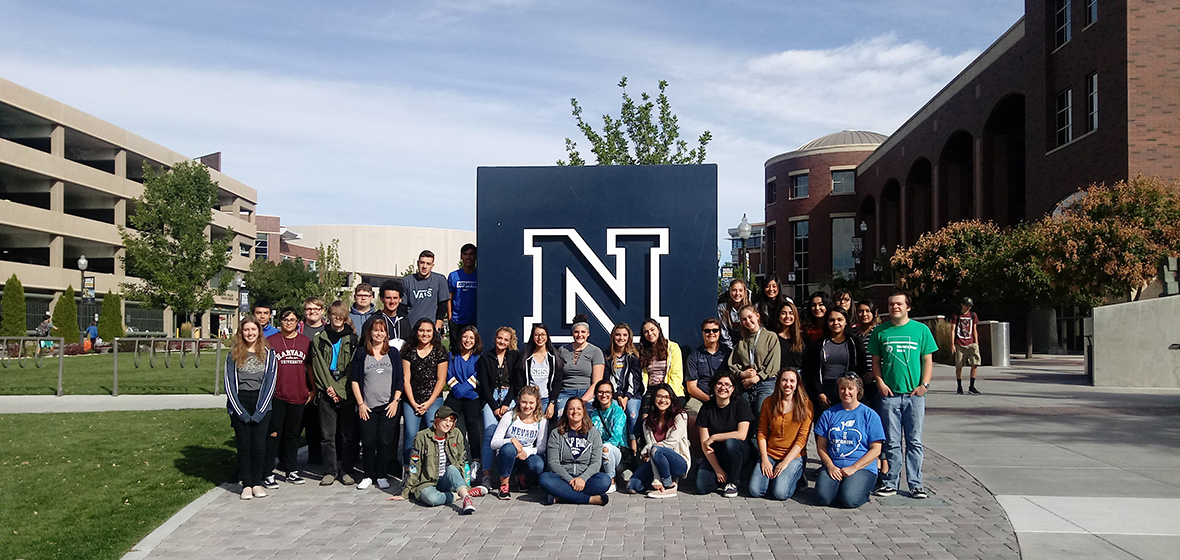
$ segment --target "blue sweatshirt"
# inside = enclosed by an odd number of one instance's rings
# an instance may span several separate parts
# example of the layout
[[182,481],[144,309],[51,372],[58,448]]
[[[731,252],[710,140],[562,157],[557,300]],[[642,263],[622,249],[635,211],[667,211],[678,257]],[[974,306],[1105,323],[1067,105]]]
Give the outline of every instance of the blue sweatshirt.
[[466,360],[459,354],[451,353],[449,360],[447,374],[447,383],[453,396],[457,398],[471,400],[480,398],[476,389],[477,383],[476,364],[480,355],[473,354]]

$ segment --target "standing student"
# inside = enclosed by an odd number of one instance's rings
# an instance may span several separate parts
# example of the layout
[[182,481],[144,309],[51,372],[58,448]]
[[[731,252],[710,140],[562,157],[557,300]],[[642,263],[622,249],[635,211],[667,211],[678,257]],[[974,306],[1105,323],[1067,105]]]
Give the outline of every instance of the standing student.
[[732,349],[735,342],[740,336],[740,321],[739,312],[741,308],[750,304],[746,282],[741,279],[734,279],[729,285],[726,299],[718,305],[717,316],[723,327],[721,335],[721,344],[727,348]]
[[675,481],[686,474],[691,464],[690,445],[688,439],[687,415],[683,410],[671,387],[665,383],[657,386],[652,391],[653,398],[652,411],[645,416],[643,426],[645,445],[638,456],[642,462],[628,483],[628,492],[634,494],[650,487],[649,498],[675,498],[677,486]]
[[404,343],[401,353],[404,383],[403,392],[405,399],[401,406],[404,425],[403,439],[404,445],[403,470],[408,469],[412,440],[422,427],[431,424],[436,411],[442,406],[441,394],[446,383],[448,364],[447,355],[443,347],[441,337],[433,321],[427,318],[421,318],[414,324],[413,331],[417,337]]
[[355,287],[353,296],[354,302],[349,312],[350,318],[354,332],[361,332],[367,320],[375,314],[379,310],[373,304],[374,292],[373,287],[368,283],[362,282]]
[[713,385],[718,375],[726,373],[730,350],[719,344],[723,328],[719,320],[707,317],[701,324],[703,344],[689,355],[685,372],[685,386],[689,399],[686,407],[689,411],[691,425],[694,416],[701,410],[702,406],[710,401],[714,392]]
[[864,361],[862,356],[860,338],[847,332],[848,316],[841,307],[834,307],[828,311],[824,337],[809,349],[803,372],[804,382],[810,384],[809,395],[818,398],[816,416],[825,409],[839,402],[836,385],[838,379],[849,374],[860,375]]
[[826,293],[822,291],[817,291],[812,293],[809,299],[808,319],[803,326],[805,335],[807,336],[807,343],[812,344],[818,342],[823,336],[827,313],[828,309],[833,306]]
[[645,390],[643,383],[642,370],[638,352],[633,343],[633,332],[627,323],[618,323],[612,328],[609,355],[605,358],[610,380],[617,403],[624,410],[626,417],[626,442],[632,452],[637,451],[636,430]]
[[358,429],[357,402],[348,385],[348,367],[359,346],[359,338],[353,329],[345,303],[337,300],[328,309],[328,326],[312,340],[312,366],[317,394],[317,407],[320,417],[323,476],[319,485],[326,486],[331,485],[338,479],[345,485],[355,484],[352,474],[355,466],[358,449]]
[[516,398],[516,407],[501,418],[492,441],[492,448],[496,450],[496,466],[500,480],[498,498],[502,500],[510,500],[509,481],[514,471],[519,469],[518,482],[521,491],[527,491],[530,482],[540,475],[544,468],[545,461],[538,453],[544,454],[547,422],[540,411],[540,396],[537,386],[530,385],[521,389]]
[[615,478],[623,471],[622,452],[629,444],[629,439],[626,429],[627,420],[625,412],[614,399],[614,393],[611,382],[603,379],[595,386],[595,399],[588,410],[590,421],[599,432],[603,441],[602,460],[602,471],[612,478],[608,492],[614,492],[616,488]]
[[774,332],[778,332],[780,328],[779,321],[779,312],[781,308],[789,299],[781,290],[781,281],[777,275],[772,274],[765,279],[762,292],[755,300],[755,305],[759,313],[764,326]]
[[547,442],[547,464],[549,471],[539,475],[539,485],[547,491],[546,503],[551,504],[558,501],[580,504],[606,505],[610,499],[606,495],[612,478],[601,471],[603,442],[599,432],[586,417],[586,404],[582,399],[570,397],[566,403],[558,426],[549,434]]
[[462,435],[455,429],[457,422],[457,413],[448,406],[442,406],[438,411],[431,426],[416,433],[412,446],[408,478],[400,495],[392,496],[389,500],[404,500],[412,496],[425,506],[434,507],[453,502],[456,495],[461,498],[460,516],[475,513],[474,498],[486,495],[487,489],[481,486],[469,487],[463,476],[464,465],[466,451]]
[[237,465],[238,475],[242,483],[241,499],[262,498],[267,496],[263,483],[267,437],[278,366],[277,358],[261,335],[261,325],[252,318],[242,318],[225,366],[224,382],[227,398],[227,408],[234,432],[238,458]]
[[818,505],[830,505],[843,508],[856,508],[868,501],[870,490],[877,477],[877,458],[881,451],[881,442],[885,437],[879,416],[870,408],[858,401],[863,392],[861,379],[853,374],[841,378],[838,383],[840,404],[829,408],[821,415],[814,428],[817,444],[817,450],[824,468],[816,481],[815,494]]
[[303,305],[303,309],[304,317],[299,326],[299,332],[311,340],[326,329],[327,323],[324,319],[324,314],[326,305],[323,299],[318,297],[312,297],[304,300]]
[[407,315],[410,323],[415,325],[422,319],[429,319],[440,333],[444,330],[444,321],[449,317],[449,290],[446,279],[441,275],[432,272],[435,261],[434,253],[425,249],[419,254],[416,272],[403,277],[404,298],[409,307]]
[[832,307],[842,309],[847,314],[852,315],[852,309],[853,299],[850,291],[845,288],[840,288],[835,290],[832,297]]
[[754,307],[748,305],[740,310],[740,318],[743,329],[743,336],[737,342],[728,360],[728,369],[732,377],[739,382],[749,401],[753,412],[757,415],[761,409],[763,401],[774,392],[774,378],[780,368],[781,354],[777,334],[769,332],[762,328],[759,317]]
[[593,387],[604,377],[605,365],[603,352],[596,346],[588,342],[589,326],[585,315],[579,315],[574,318],[572,334],[574,340],[570,345],[560,347],[558,354],[564,364],[561,375],[554,377],[553,386],[558,393],[555,410],[564,410],[566,399],[579,398],[587,402],[593,401]]
[[541,413],[548,419],[553,417],[555,410],[555,402],[558,396],[555,390],[554,380],[562,375],[564,362],[556,351],[550,340],[548,327],[542,324],[536,324],[532,328],[529,340],[521,357],[515,384],[512,389],[515,394],[527,386],[536,386],[540,392],[538,396]]
[[415,338],[416,334],[413,330],[412,323],[406,316],[402,304],[405,299],[403,286],[394,280],[387,280],[381,284],[379,291],[382,307],[370,318],[381,318],[387,323],[387,328],[389,344],[400,350],[406,342]]
[[873,375],[879,389],[881,402],[881,416],[885,431],[885,458],[890,469],[882,477],[881,484],[873,494],[880,496],[891,496],[896,494],[902,466],[902,447],[904,442],[905,469],[911,497],[921,499],[929,497],[922,483],[923,447],[921,437],[924,422],[925,398],[933,372],[932,354],[938,349],[930,329],[926,325],[909,319],[909,312],[912,307],[910,295],[904,291],[896,291],[887,298],[890,322],[875,329],[867,349],[873,356]]
[[[312,297],[304,300],[303,305],[303,320],[299,326],[299,332],[312,342],[310,351],[313,355],[316,348],[314,342],[315,337],[326,329],[327,323],[324,319],[325,303],[323,299],[318,297]],[[319,412],[316,406],[305,406],[301,427],[305,431],[308,450],[308,463],[313,464],[322,464],[322,432],[320,423]],[[313,361],[309,356],[309,369]]]
[[477,249],[474,244],[468,243],[462,246],[460,252],[461,267],[447,275],[447,281],[450,298],[447,300],[450,338],[450,348],[458,348],[459,339],[464,327],[475,326],[477,306],[476,298],[477,284],[476,258]]
[[364,476],[357,486],[357,490],[366,490],[376,481],[377,487],[383,490],[391,487],[388,479],[388,457],[394,435],[397,431],[396,412],[403,393],[401,361],[398,349],[389,345],[386,322],[378,320],[371,320],[366,323],[361,337],[363,344],[356,353],[350,367],[350,388],[357,403],[362,436]]
[[450,353],[447,370],[447,381],[450,391],[443,404],[458,412],[458,424],[468,441],[469,463],[472,480],[477,481],[482,473],[482,442],[484,429],[483,414],[484,403],[478,390],[477,363],[483,348],[478,331],[473,325],[464,327],[454,351]]
[[514,401],[514,396],[511,391],[513,374],[517,371],[521,353],[517,350],[517,338],[515,330],[510,327],[502,326],[496,332],[492,350],[481,354],[476,364],[477,376],[476,388],[484,402],[483,417],[484,428],[481,453],[483,472],[483,486],[492,488],[491,470],[494,460],[491,443],[500,419],[510,410]]
[[959,314],[954,317],[954,335],[952,339],[952,348],[956,370],[957,394],[963,394],[962,379],[962,371],[965,366],[970,367],[970,380],[968,392],[975,395],[982,394],[975,388],[978,366],[982,363],[978,341],[978,317],[972,310],[974,304],[972,298],[964,297],[961,303]]
[[652,318],[647,318],[641,326],[640,359],[643,370],[644,381],[650,396],[655,388],[663,384],[671,386],[678,401],[678,407],[683,409],[685,400],[683,362],[679,345],[665,337],[660,324]]
[[262,327],[262,336],[266,338],[279,332],[279,329],[271,325],[272,313],[272,306],[268,303],[257,301],[253,306],[252,311],[254,318]]
[[806,355],[807,342],[802,327],[798,311],[793,302],[785,302],[779,313],[779,323],[780,327],[778,332],[781,353],[780,368],[791,368],[797,371],[801,369]]
[[755,419],[747,399],[733,398],[736,388],[731,376],[719,376],[714,383],[714,398],[703,406],[697,418],[696,425],[705,459],[697,471],[695,488],[698,494],[710,494],[723,484],[723,495],[727,498],[736,498],[739,492],[740,475],[749,453],[748,435],[750,427]]
[[267,338],[268,345],[276,352],[278,363],[275,397],[272,411],[266,458],[267,475],[264,484],[268,489],[277,489],[278,485],[271,471],[274,467],[274,460],[278,458],[278,469],[286,473],[284,481],[293,484],[301,484],[305,482],[297,471],[297,455],[305,407],[314,397],[314,376],[309,357],[311,340],[297,332],[299,318],[294,309],[289,307],[281,310],[279,315],[281,328],[280,332]]
[[778,375],[775,390],[764,406],[759,420],[757,440],[760,460],[751,473],[749,492],[752,497],[766,497],[780,501],[790,499],[796,490],[807,482],[802,476],[806,459],[806,445],[812,425],[812,407],[800,385],[796,370],[784,369]]

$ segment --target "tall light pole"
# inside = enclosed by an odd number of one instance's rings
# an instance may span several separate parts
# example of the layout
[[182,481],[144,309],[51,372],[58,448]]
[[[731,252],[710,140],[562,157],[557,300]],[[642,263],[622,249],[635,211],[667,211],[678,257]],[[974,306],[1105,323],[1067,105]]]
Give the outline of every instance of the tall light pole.
[[[81,283],[79,288],[80,296],[80,301],[85,301],[85,272],[88,266],[88,261],[84,255],[81,255],[77,262],[78,269],[80,270]],[[82,339],[85,339],[85,329],[82,332]],[[80,339],[80,343],[84,342]]]
[[743,213],[743,217],[738,227],[738,235],[742,242],[742,251],[743,265],[745,273],[747,285],[752,277],[749,267],[748,251],[746,245],[751,233],[751,227],[748,221],[745,213]]

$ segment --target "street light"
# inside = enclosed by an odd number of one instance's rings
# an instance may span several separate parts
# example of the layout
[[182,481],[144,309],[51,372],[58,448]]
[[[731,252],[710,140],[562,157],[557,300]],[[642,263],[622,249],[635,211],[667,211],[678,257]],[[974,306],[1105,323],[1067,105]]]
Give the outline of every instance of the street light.
[[748,221],[745,213],[743,213],[743,217],[737,229],[739,238],[742,240],[742,249],[743,265],[747,283],[748,283],[751,277],[749,266],[748,252],[746,244],[751,234],[751,227]]
[[[81,255],[77,262],[78,269],[80,270],[81,282],[79,290],[81,296],[80,300],[85,302],[85,272],[88,266],[88,261],[84,255]],[[82,339],[85,337],[85,333],[83,330]],[[79,343],[84,343],[81,339]]]

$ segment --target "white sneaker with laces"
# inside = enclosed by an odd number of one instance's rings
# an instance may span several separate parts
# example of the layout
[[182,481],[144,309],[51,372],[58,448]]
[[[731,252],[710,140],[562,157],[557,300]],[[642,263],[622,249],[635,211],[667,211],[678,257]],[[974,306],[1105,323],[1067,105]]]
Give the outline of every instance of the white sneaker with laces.
[[363,490],[367,489],[372,486],[373,482],[371,478],[366,477],[359,482],[356,487],[357,490]]

